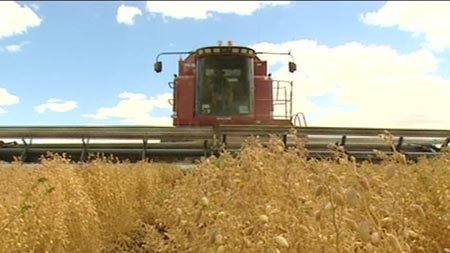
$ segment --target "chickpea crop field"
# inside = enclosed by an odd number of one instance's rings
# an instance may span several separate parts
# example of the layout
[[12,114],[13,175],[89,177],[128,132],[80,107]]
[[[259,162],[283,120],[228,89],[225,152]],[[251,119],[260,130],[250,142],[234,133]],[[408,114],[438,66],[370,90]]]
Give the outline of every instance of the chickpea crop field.
[[265,146],[254,140],[247,140],[236,157],[224,152],[220,157],[203,158],[191,169],[182,169],[172,164],[146,162],[130,163],[98,158],[88,163],[74,163],[63,157],[54,155],[44,159],[37,166],[26,166],[17,162],[0,166],[0,252],[193,252],[248,252],[261,253],[296,252],[314,253],[327,252],[415,252],[450,253],[450,152],[445,152],[437,158],[421,159],[416,162],[406,161],[401,154],[388,155],[377,153],[383,159],[380,163],[362,162],[340,158],[319,161],[306,158],[306,150],[301,147],[285,151],[282,141],[273,137]]

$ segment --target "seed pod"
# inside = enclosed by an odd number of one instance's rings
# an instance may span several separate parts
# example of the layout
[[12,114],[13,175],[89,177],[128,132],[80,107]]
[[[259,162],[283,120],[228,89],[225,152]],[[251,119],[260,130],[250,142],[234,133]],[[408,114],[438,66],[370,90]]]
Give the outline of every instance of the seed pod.
[[264,215],[260,215],[259,218],[260,221],[265,224],[265,222],[266,224],[269,220],[268,216],[263,214]]
[[209,231],[208,242],[209,243],[213,244],[214,243],[215,243],[216,236],[218,233],[218,231],[214,229],[214,230]]
[[209,205],[209,201],[207,197],[202,197],[200,201],[200,202],[203,207],[207,207]]
[[225,212],[222,211],[217,214],[217,218],[220,218],[225,216]]
[[203,214],[203,210],[201,209],[197,210],[197,211],[195,215],[195,221],[198,222],[199,222],[199,221],[201,218]]
[[298,200],[303,203],[304,203],[308,200],[306,198],[302,196],[298,196]]
[[344,197],[340,193],[335,191],[334,193],[333,191],[333,202],[338,206],[343,206],[345,202],[344,199]]
[[328,237],[326,235],[324,236],[320,234],[319,233],[319,238],[321,243],[326,244],[328,243]]
[[353,220],[349,218],[345,217],[343,218],[346,223],[351,229],[355,231],[358,230],[358,226],[357,223]]
[[223,245],[221,245],[217,248],[216,253],[224,253],[225,251],[225,246]]
[[308,179],[316,182],[320,182],[321,180],[321,178],[316,174],[310,174],[308,177]]
[[392,218],[388,217],[386,217],[380,220],[380,226],[383,228],[387,228],[391,226],[393,221]]
[[215,237],[215,243],[219,245],[223,245],[224,244],[223,237],[221,234],[216,234]]
[[360,185],[366,190],[370,190],[370,185],[368,179],[365,177],[360,177],[359,180]]
[[420,246],[416,248],[416,251],[420,253],[425,253],[425,249],[421,246]]
[[375,247],[370,243],[367,243],[365,246],[365,250],[366,250],[365,252],[369,253],[373,253],[375,251]]
[[402,253],[402,249],[400,244],[397,238],[393,235],[389,233],[386,233],[386,235],[389,245],[391,246],[395,253]]
[[280,236],[276,236],[275,239],[275,240],[280,247],[285,248],[289,248],[289,244],[288,242],[283,236],[279,235]]
[[310,232],[309,230],[305,225],[301,224],[298,226],[301,231],[302,232],[306,234]]
[[250,226],[243,230],[244,235],[249,235],[253,233],[255,228],[254,226]]
[[417,239],[419,236],[416,232],[410,229],[406,230],[408,231],[408,236],[414,239]]
[[404,246],[405,250],[401,252],[404,253],[405,252],[410,253],[411,252],[411,248],[410,248],[409,244],[405,243]]
[[420,218],[425,219],[426,216],[424,211],[421,206],[416,204],[412,204],[410,207],[416,215]]
[[358,193],[353,189],[348,189],[344,191],[346,198],[348,204],[354,207],[356,207],[358,203]]
[[343,249],[343,253],[354,253],[354,251],[350,246],[346,245],[345,245]]
[[325,206],[324,207],[325,210],[329,210],[332,209],[332,205],[331,202],[327,202]]
[[358,235],[361,240],[365,242],[369,242],[371,239],[369,225],[367,222],[364,221],[360,223],[358,227]]
[[247,248],[250,248],[252,246],[252,242],[246,237],[243,238],[244,244]]
[[182,210],[180,208],[176,208],[176,212],[178,216],[181,216],[182,214]]
[[393,156],[396,161],[404,165],[408,164],[407,163],[407,161],[405,155],[398,152],[394,152]]
[[370,238],[371,236],[371,243],[376,245],[377,244],[380,242],[380,237],[379,233],[375,231],[376,232],[372,232]]
[[340,158],[340,156],[337,160],[338,164],[342,164],[347,165],[348,164],[348,160],[343,158]]
[[317,197],[321,195],[324,189],[324,186],[322,185],[317,186],[315,189],[315,193],[313,194]]
[[341,182],[338,176],[333,173],[329,175],[329,179],[330,181],[334,181],[339,184],[341,183]]
[[396,172],[396,169],[394,165],[390,164],[385,168],[386,172],[385,179],[388,180],[395,176]]
[[319,210],[315,212],[314,217],[315,215],[315,220],[318,221],[320,221],[322,214],[323,213]]
[[409,237],[409,229],[405,228],[402,230],[402,234],[405,239],[408,239]]

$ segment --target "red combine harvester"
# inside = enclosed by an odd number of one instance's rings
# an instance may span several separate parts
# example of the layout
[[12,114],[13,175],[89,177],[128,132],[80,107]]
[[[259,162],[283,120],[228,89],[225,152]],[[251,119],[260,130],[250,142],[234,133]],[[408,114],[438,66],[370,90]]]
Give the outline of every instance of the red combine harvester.
[[[430,157],[438,155],[450,144],[450,130],[410,129],[351,128],[339,127],[315,127],[307,126],[304,114],[292,112],[292,91],[294,87],[291,81],[272,80],[266,61],[261,60],[257,55],[270,54],[292,56],[288,53],[255,52],[252,48],[232,45],[229,41],[225,46],[221,45],[204,47],[189,52],[167,52],[158,54],[154,68],[157,73],[162,72],[162,63],[158,58],[163,55],[189,55],[184,59],[179,60],[178,73],[169,85],[173,90],[173,98],[170,102],[173,106],[173,127],[137,126],[73,126],[69,127],[57,126],[12,126],[0,127],[0,161],[10,161],[17,159],[23,162],[35,162],[48,152],[65,154],[75,161],[87,161],[94,155],[113,155],[118,158],[133,161],[144,159],[172,161],[189,157],[199,157],[213,154],[218,155],[223,147],[232,153],[239,152],[243,140],[250,136],[258,136],[264,141],[271,135],[277,135],[281,137],[286,147],[295,146],[294,134],[302,138],[310,158],[321,158],[334,157],[337,153],[355,157],[358,160],[377,160],[376,150],[391,154],[396,151],[404,154],[406,158],[414,160],[422,156]],[[293,60],[287,64],[290,73],[296,72],[296,65]],[[389,141],[383,140],[379,135],[389,131]]]
[[[267,73],[267,61],[262,61],[257,55],[262,53],[247,47],[234,46],[230,40],[227,46],[213,46],[200,48],[193,52],[171,52],[158,54],[155,71],[159,73],[162,69],[162,62],[158,61],[159,56],[166,54],[189,54],[188,58],[179,60],[179,72],[174,81],[170,83],[173,90],[173,125],[178,126],[208,126],[231,125],[267,125],[290,126],[292,113],[292,89],[293,83],[289,81],[273,81]],[[289,70],[292,74],[296,69],[295,62],[289,62]],[[273,113],[276,106],[282,114],[277,115]],[[287,53],[283,55],[291,55]]]

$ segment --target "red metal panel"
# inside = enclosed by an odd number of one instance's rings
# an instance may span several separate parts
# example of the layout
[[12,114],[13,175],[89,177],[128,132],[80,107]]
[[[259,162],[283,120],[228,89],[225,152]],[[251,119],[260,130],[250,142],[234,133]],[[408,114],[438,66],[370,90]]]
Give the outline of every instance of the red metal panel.
[[272,83],[269,78],[261,77],[255,77],[255,109],[254,107],[255,114],[255,118],[263,120],[271,119],[271,114],[273,110],[272,95]]
[[267,62],[265,61],[260,61],[259,59],[255,59],[254,64],[254,75],[257,76],[266,76],[267,74]]
[[176,88],[174,94],[175,112],[175,116],[173,122],[174,126],[189,125],[193,125],[195,93],[195,74],[196,67],[195,65],[196,59],[195,55],[189,55],[185,60],[180,59],[178,63],[178,78],[176,78],[175,86]]
[[176,117],[174,120],[174,125],[178,125],[183,124],[183,122],[187,123],[193,121],[194,112],[194,108],[195,90],[194,92],[195,84],[195,80],[194,76],[182,76],[176,79],[176,84],[177,86],[175,98],[176,100]]
[[196,68],[195,63],[196,65],[196,57],[194,56],[190,56],[184,60],[180,60],[179,63],[178,70],[179,68],[179,76],[195,76],[195,72]]

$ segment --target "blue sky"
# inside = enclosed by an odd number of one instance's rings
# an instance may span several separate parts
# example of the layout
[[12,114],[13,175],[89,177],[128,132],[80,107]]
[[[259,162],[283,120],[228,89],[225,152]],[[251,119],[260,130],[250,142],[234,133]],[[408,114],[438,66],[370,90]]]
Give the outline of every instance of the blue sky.
[[64,2],[1,2],[0,3],[0,125],[171,125],[171,108],[167,101],[172,92],[167,85],[176,71],[178,56],[163,57],[164,70],[159,75],[152,70],[156,54],[166,51],[187,51],[232,39],[234,44],[253,47],[258,51],[293,52],[299,70],[292,75],[286,71],[288,59],[276,56],[260,56],[270,61],[272,74],[276,78],[294,81],[294,112],[304,112],[310,126],[333,126],[432,128],[450,129],[449,109],[450,105],[450,2],[410,2],[354,1],[304,2],[300,1],[194,2],[156,1]]

